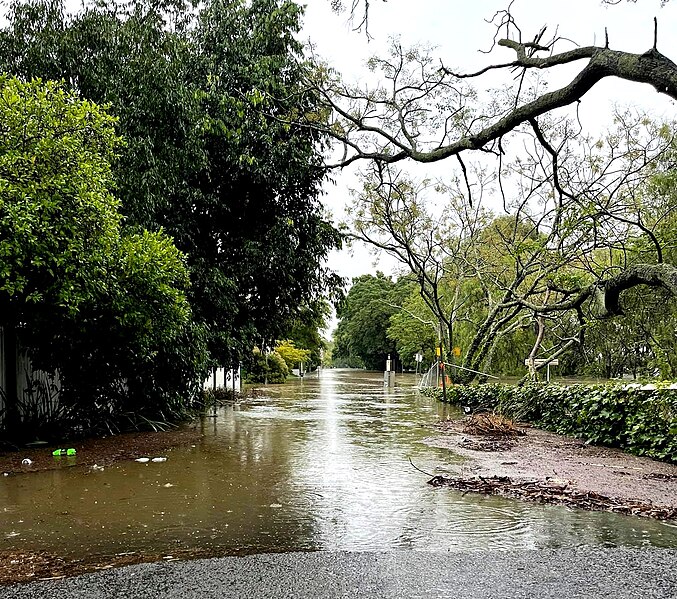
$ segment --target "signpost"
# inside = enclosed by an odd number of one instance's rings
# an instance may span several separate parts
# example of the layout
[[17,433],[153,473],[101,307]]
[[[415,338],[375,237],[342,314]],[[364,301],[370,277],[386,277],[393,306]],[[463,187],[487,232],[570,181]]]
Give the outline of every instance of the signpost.
[[386,370],[384,374],[384,386],[389,388],[394,387],[395,381],[395,373],[392,369],[392,363],[391,356],[389,353],[386,362]]
[[421,352],[417,352],[415,355],[416,369],[416,375],[418,376],[420,373],[420,367],[423,360],[423,355]]
[[[559,366],[559,359],[554,359],[549,361],[546,359],[534,359],[534,366],[541,366],[547,363],[546,377],[546,381],[550,383],[550,366]],[[525,366],[529,366],[529,359],[525,359]]]

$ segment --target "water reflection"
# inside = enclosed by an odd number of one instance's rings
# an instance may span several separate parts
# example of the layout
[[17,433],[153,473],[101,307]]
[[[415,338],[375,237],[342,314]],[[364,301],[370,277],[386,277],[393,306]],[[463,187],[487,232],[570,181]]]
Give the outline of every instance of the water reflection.
[[166,463],[120,463],[101,472],[75,468],[9,477],[0,480],[0,549],[46,550],[74,557],[91,554],[209,548],[225,552],[314,549],[381,550],[406,547],[421,550],[469,550],[597,545],[642,545],[677,546],[677,528],[653,521],[509,501],[431,488],[425,484],[426,477],[412,468],[409,460],[430,473],[456,459],[449,451],[427,447],[420,441],[431,433],[423,426],[446,416],[450,407],[423,398],[412,391],[413,379],[400,378],[401,387],[384,391],[380,373],[326,371],[319,377],[309,377],[281,387],[271,387],[251,403],[221,409],[217,418],[206,418],[199,423],[204,436],[197,445],[172,449]]

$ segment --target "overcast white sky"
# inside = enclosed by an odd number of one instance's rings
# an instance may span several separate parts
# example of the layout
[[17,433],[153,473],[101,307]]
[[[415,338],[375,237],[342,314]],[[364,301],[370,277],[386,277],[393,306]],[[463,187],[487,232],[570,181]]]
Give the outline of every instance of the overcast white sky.
[[[351,82],[369,77],[363,63],[372,55],[384,55],[389,36],[398,35],[405,46],[423,42],[439,47],[439,55],[446,65],[465,72],[480,68],[492,62],[505,62],[515,58],[509,49],[497,48],[489,55],[479,52],[490,48],[495,29],[485,21],[509,5],[507,0],[389,0],[385,3],[378,0],[371,0],[369,29],[372,39],[368,42],[364,34],[352,31],[346,15],[332,14],[329,0],[307,0],[304,37],[311,40],[318,53]],[[677,62],[677,1],[673,1],[661,9],[660,0],[639,0],[635,3],[623,2],[617,6],[602,5],[601,0],[515,0],[511,8],[525,39],[530,39],[547,23],[550,31],[559,26],[559,34],[581,45],[603,44],[605,26],[609,31],[610,48],[643,53],[653,45],[653,16],[659,19],[658,50]],[[649,86],[609,80],[594,88],[584,99],[580,107],[583,124],[592,132],[600,132],[610,121],[610,113],[614,104],[638,106],[650,111],[658,117],[673,119],[675,115],[675,103],[658,94]],[[375,272],[374,261],[365,251],[356,250],[352,257],[345,251],[331,256],[330,266],[342,275],[350,277]],[[327,185],[326,205],[340,220],[348,195],[348,188],[355,180],[349,172],[338,177],[338,185]],[[575,67],[559,67],[550,89],[569,80]],[[378,268],[389,272],[394,264],[389,261],[381,261]],[[352,0],[343,0],[348,6]]]

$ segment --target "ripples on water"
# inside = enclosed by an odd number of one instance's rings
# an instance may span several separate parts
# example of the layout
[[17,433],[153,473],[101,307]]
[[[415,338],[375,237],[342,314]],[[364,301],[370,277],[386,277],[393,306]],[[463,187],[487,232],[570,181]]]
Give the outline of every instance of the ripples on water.
[[206,418],[199,424],[205,436],[196,446],[174,448],[164,463],[121,462],[100,472],[77,468],[13,476],[0,480],[0,549],[39,549],[73,555],[208,548],[225,552],[315,549],[371,550],[410,548],[418,550],[472,550],[597,545],[642,545],[677,546],[677,528],[658,522],[459,493],[426,485],[426,476],[412,468],[409,459],[426,472],[436,472],[458,459],[446,450],[431,448],[420,442],[432,433],[426,426],[446,416],[450,408],[419,396],[412,390],[413,378],[400,375],[396,390],[383,390],[381,373],[331,370],[267,390],[252,402],[220,409],[217,418]]

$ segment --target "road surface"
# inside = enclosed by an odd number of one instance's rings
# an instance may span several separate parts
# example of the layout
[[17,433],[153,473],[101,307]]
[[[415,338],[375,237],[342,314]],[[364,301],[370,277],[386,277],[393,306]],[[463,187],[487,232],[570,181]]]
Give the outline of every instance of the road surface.
[[317,599],[358,598],[394,598],[517,599],[538,598],[677,599],[677,549],[615,549],[583,548],[526,551],[455,553],[401,551],[380,553],[332,552],[269,554],[135,565],[76,577],[0,588],[0,597],[16,599],[83,599],[132,598],[156,599],[299,598]]

